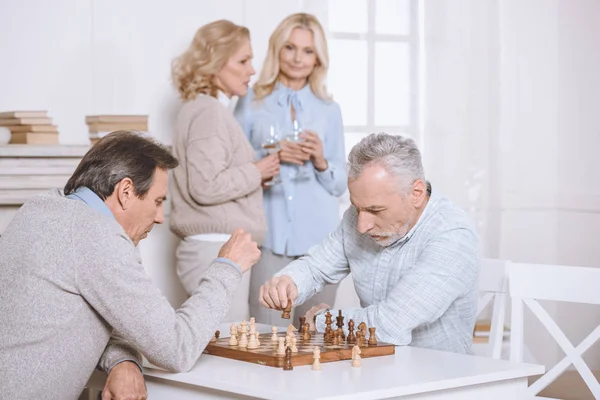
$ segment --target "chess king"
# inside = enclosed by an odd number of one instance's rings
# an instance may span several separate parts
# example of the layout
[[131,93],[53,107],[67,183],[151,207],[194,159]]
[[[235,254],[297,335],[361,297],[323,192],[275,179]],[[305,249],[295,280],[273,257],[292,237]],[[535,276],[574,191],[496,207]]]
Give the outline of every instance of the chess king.
[[[351,204],[340,224],[322,243],[311,248],[306,256],[292,262],[260,287],[259,300],[266,308],[283,310],[290,300],[295,308],[327,286],[338,283],[351,272],[363,308],[341,309],[346,320],[376,328],[376,337],[371,339],[398,345],[410,345],[460,353],[468,353],[476,314],[477,282],[481,261],[479,237],[473,224],[466,213],[436,191],[425,179],[420,153],[414,141],[398,135],[379,133],[367,136],[351,150],[348,162],[348,182]],[[323,332],[326,327],[325,314],[331,306],[322,304],[310,309],[304,316],[311,329]]]

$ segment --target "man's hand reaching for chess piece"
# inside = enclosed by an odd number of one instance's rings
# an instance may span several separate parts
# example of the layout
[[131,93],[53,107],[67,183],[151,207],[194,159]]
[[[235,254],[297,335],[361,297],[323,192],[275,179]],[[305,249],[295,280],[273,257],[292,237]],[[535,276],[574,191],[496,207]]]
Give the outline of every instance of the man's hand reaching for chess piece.
[[288,300],[294,302],[298,296],[298,291],[296,285],[290,277],[286,275],[283,275],[278,277],[274,277],[261,286],[259,296],[260,303],[265,307],[277,310],[282,310],[288,306]]

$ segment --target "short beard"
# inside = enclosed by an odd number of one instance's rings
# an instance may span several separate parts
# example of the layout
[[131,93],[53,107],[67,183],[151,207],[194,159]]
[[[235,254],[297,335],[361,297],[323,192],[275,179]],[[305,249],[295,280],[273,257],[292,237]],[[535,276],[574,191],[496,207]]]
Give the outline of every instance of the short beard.
[[409,223],[407,222],[401,227],[399,231],[395,232],[385,232],[375,236],[380,236],[380,238],[376,239],[371,236],[371,239],[376,243],[383,247],[387,247],[393,244],[402,239],[407,235],[408,231]]

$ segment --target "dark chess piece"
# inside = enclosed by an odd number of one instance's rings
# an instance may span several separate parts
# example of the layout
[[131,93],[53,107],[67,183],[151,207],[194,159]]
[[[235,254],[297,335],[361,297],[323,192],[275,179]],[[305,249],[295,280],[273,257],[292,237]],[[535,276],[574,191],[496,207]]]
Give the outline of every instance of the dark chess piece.
[[288,299],[287,305],[283,310],[281,317],[281,318],[286,319],[290,319],[291,317],[291,315],[292,303],[290,299]]
[[287,370],[293,370],[292,359],[292,351],[290,347],[288,346],[285,351],[285,355],[284,362],[283,370],[289,371]]
[[347,343],[350,344],[356,343],[356,337],[354,333],[354,322],[351,318],[348,323],[348,331],[349,331],[347,339]]
[[369,334],[368,345],[377,345],[377,341],[375,332],[376,328],[374,327],[370,327],[369,330]]
[[342,314],[342,310],[340,309],[337,318],[336,316],[338,331],[341,330],[341,333],[342,339],[346,340],[345,339],[345,335],[343,331],[344,322],[344,318]]
[[300,323],[299,324],[298,334],[300,335],[303,334],[304,330],[304,327],[306,318],[304,317],[300,317],[299,320]]
[[304,325],[303,334],[303,340],[307,341],[311,339],[310,327],[309,323],[305,323]]
[[330,326],[327,326],[324,333],[324,341],[326,342],[330,342],[332,341],[334,337],[333,332]]
[[220,335],[220,331],[218,329],[215,333],[215,338],[218,339],[219,339]]
[[332,327],[331,329],[332,321],[332,315],[328,310],[326,314],[325,313],[326,321],[325,319],[326,327],[326,328],[324,336],[325,340],[327,340],[328,334],[332,332]]

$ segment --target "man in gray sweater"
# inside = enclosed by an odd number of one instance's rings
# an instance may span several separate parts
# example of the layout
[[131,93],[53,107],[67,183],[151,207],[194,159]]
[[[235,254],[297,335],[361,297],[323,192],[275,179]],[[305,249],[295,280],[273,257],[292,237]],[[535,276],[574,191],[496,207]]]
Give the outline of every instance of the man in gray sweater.
[[242,276],[260,258],[260,251],[248,234],[238,229],[224,246],[194,293],[178,310],[174,310],[145,273],[135,246],[151,231],[154,224],[164,222],[163,204],[167,193],[168,171],[179,163],[166,149],[149,139],[134,133],[121,131],[106,136],[89,150],[64,188],[64,194],[57,190],[33,197],[20,209],[0,239],[0,399],[76,399],[96,366],[109,373],[102,398],[145,398],[145,388],[140,366],[142,353],[155,365],[174,371],[185,371],[192,368],[228,310],[231,298]]

